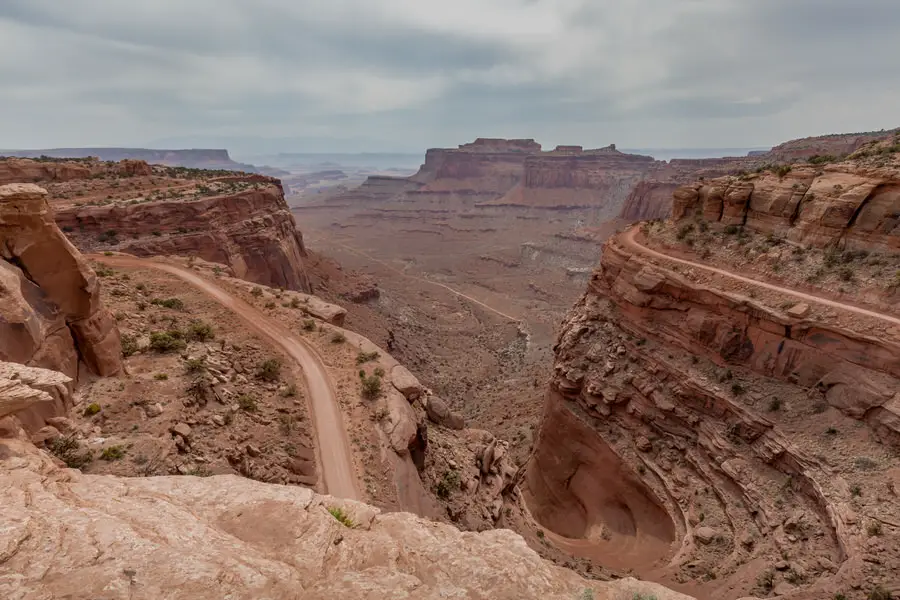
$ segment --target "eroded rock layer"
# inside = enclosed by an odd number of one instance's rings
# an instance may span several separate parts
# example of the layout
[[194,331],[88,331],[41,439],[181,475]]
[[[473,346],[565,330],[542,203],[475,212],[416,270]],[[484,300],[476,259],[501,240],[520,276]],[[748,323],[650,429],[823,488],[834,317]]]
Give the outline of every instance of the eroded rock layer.
[[118,331],[112,316],[101,303],[96,275],[78,251],[56,226],[43,189],[31,184],[11,184],[0,187],[0,318],[0,359],[58,370],[73,378],[77,377],[79,360],[91,371],[101,375],[113,374],[121,370],[121,350]]
[[[836,590],[867,590],[886,579],[899,559],[896,530],[883,531],[883,523],[896,523],[900,510],[895,487],[881,488],[885,469],[895,464],[900,430],[900,348],[893,342],[786,315],[753,299],[696,283],[639,255],[615,238],[608,242],[586,293],[567,318],[557,341],[555,366],[542,427],[526,477],[526,498],[535,518],[554,533],[574,540],[567,546],[576,554],[619,560],[642,575],[698,585],[704,596],[719,598],[780,595],[796,598],[830,597]],[[851,455],[840,450],[842,443],[854,448]],[[860,499],[865,485],[872,498]]]

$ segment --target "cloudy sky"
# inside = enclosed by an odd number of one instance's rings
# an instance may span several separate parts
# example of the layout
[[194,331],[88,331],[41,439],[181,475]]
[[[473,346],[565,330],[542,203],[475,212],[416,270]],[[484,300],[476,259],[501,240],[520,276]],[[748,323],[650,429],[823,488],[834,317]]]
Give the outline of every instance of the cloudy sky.
[[624,147],[675,147],[764,146],[805,135],[900,126],[900,0],[0,0],[0,148],[157,144],[167,142],[228,141],[238,144],[265,137],[330,150],[418,150],[430,146],[454,145],[479,137],[534,137],[544,144],[571,143],[593,146],[615,142]]

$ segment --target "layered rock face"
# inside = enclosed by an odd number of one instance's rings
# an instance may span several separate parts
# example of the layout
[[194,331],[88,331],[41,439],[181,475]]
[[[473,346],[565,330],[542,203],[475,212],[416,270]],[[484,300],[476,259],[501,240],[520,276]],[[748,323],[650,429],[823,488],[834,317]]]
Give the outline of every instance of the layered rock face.
[[[586,293],[566,319],[556,344],[556,360],[542,427],[526,477],[526,497],[535,519],[555,533],[578,541],[574,548],[593,547],[591,557],[603,553],[644,575],[682,582],[706,580],[703,593],[716,598],[781,595],[796,598],[830,597],[836,590],[867,589],[887,578],[900,555],[895,549],[896,532],[882,542],[880,521],[896,523],[899,504],[891,483],[885,491],[875,470],[890,469],[900,440],[900,346],[889,338],[878,339],[784,313],[752,299],[698,283],[652,262],[615,239],[608,242]],[[860,500],[860,485],[871,491],[868,500]],[[834,443],[827,438],[859,432]]]
[[[1,529],[0,595],[5,598],[49,597],[146,599],[277,598],[328,599],[343,596],[381,598],[514,598],[533,597],[566,599],[582,597],[611,600],[643,593],[664,600],[690,600],[656,585],[628,579],[610,583],[591,582],[540,559],[519,536],[509,531],[466,533],[403,513],[385,514],[364,504],[317,495],[305,488],[265,484],[236,476],[128,478],[86,475],[63,467],[20,437],[21,432],[7,430],[0,441]],[[48,393],[19,382],[11,392],[0,374],[0,419],[27,403],[48,401]]]
[[848,155],[856,151],[865,145],[884,138],[897,131],[883,131],[817,136],[793,140],[775,146],[764,156],[771,161],[792,163],[796,161],[808,159],[815,156],[829,155],[838,157]]
[[[209,188],[205,196],[136,203],[120,203],[103,206],[66,206],[57,211],[57,221],[81,249],[90,251],[113,249],[139,256],[170,255],[194,256],[208,261],[229,265],[237,277],[274,287],[310,291],[309,281],[303,265],[306,254],[302,237],[284,199],[283,192],[277,180],[261,176],[242,176],[230,178],[217,178],[214,185],[221,186],[220,191]],[[230,182],[250,183],[253,187],[232,193],[227,193]]]
[[116,161],[135,160],[159,165],[209,169],[219,169],[250,172],[254,172],[254,166],[233,161],[230,157],[226,149],[194,149],[162,150],[139,148],[57,148],[53,149],[11,152],[11,156],[26,158],[37,158],[44,156],[62,159],[95,157],[102,161]]
[[[80,360],[91,371],[100,375],[114,374],[121,369],[121,347],[114,319],[101,303],[96,275],[81,255],[56,226],[43,189],[31,184],[11,184],[0,187],[0,317],[0,359],[58,370],[73,378],[77,376]],[[22,417],[30,424],[37,425],[41,418],[60,414],[58,407],[48,413]]]
[[612,147],[595,150],[582,150],[578,147],[563,147],[551,152],[525,158],[522,183],[494,203],[558,209],[585,208],[601,209],[610,206],[608,218],[614,217],[636,183],[657,163],[651,157],[626,154],[617,151]]
[[775,234],[801,244],[818,247],[839,246],[854,249],[900,251],[900,172],[892,167],[870,167],[852,163],[843,163],[820,168],[800,165],[781,175],[767,171],[760,174],[721,178],[699,182],[678,188],[674,194],[673,218],[680,219],[700,214],[705,220],[730,225],[742,225],[759,232]]

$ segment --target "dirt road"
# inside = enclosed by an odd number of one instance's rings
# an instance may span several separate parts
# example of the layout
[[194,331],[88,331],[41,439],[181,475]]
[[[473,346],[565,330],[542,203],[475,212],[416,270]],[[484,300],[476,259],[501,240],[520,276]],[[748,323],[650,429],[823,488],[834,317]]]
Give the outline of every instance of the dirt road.
[[211,297],[245,321],[250,327],[282,348],[303,370],[320,454],[325,492],[336,497],[359,500],[349,443],[332,381],[320,356],[303,340],[269,319],[252,306],[232,296],[220,287],[184,268],[152,260],[127,257],[112,257],[93,255],[93,259],[111,266],[146,268],[152,268],[172,274]]
[[618,238],[626,247],[639,253],[711,272],[760,287],[793,296],[802,300],[843,310],[878,319],[896,325],[900,325],[900,318],[898,318],[840,302],[761,281],[736,274],[729,271],[690,261],[670,256],[649,248],[639,243],[636,239],[639,228],[633,227]]

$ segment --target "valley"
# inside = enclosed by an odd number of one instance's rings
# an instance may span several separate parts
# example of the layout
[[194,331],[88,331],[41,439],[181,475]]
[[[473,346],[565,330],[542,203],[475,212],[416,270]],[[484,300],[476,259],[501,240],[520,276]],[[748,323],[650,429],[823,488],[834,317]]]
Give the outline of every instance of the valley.
[[[5,491],[0,593],[17,598],[26,587],[59,594],[57,579],[77,572],[82,590],[139,589],[142,597],[163,594],[165,572],[182,597],[206,597],[214,580],[239,597],[288,597],[298,589],[310,598],[402,588],[438,598],[451,588],[466,597],[494,597],[503,581],[514,597],[629,599],[872,598],[873,591],[900,592],[900,311],[900,166],[896,131],[797,140],[746,157],[660,161],[606,147],[558,146],[546,152],[535,140],[482,138],[454,149],[429,149],[419,170],[408,177],[373,175],[359,185],[297,195],[266,175],[89,158],[0,159],[0,468],[10,487]],[[45,547],[65,548],[66,561],[50,564],[39,557]],[[108,531],[116,554],[98,564],[94,557]],[[54,524],[82,533],[73,544]],[[191,572],[174,567],[189,555]],[[169,520],[148,522],[155,510]]]

